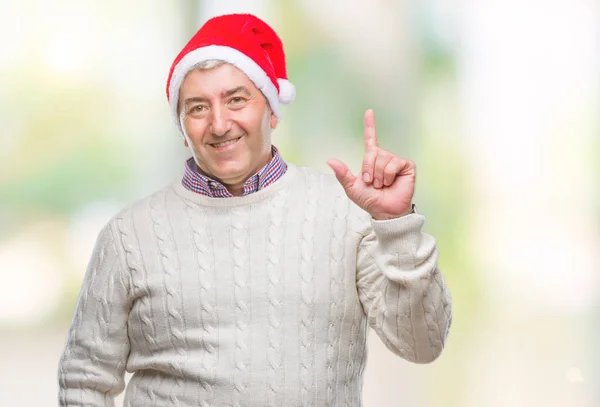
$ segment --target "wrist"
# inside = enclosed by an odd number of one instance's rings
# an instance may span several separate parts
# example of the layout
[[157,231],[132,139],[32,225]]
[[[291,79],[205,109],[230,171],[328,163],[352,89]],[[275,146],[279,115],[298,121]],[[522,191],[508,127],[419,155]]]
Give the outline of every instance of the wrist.
[[396,219],[410,214],[416,213],[416,206],[415,204],[411,204],[409,208],[404,211],[400,213],[396,214],[378,213],[371,213],[371,215],[374,220],[381,221]]

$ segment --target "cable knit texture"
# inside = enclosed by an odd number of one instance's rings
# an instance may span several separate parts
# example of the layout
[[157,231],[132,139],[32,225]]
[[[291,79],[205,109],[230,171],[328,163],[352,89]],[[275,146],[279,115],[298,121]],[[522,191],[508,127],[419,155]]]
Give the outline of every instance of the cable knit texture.
[[177,182],[121,211],[101,230],[80,292],[59,369],[59,406],[98,407],[114,406],[114,397],[125,389],[124,371],[134,373],[126,388],[125,407],[158,406],[201,407],[222,406],[259,407],[270,406],[360,406],[368,326],[372,327],[390,351],[411,362],[426,363],[436,359],[444,347],[452,317],[450,295],[437,265],[438,252],[434,238],[422,231],[425,219],[418,213],[392,220],[376,221],[349,200],[333,176],[290,164],[286,173],[275,183],[253,194],[223,199],[206,197],[189,191]]

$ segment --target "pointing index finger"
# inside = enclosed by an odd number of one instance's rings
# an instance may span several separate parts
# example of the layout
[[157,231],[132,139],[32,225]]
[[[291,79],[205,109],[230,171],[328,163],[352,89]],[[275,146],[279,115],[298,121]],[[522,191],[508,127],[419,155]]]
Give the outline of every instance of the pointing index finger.
[[364,133],[365,149],[368,150],[378,147],[378,141],[376,133],[374,113],[372,109],[367,109],[365,113],[364,120]]

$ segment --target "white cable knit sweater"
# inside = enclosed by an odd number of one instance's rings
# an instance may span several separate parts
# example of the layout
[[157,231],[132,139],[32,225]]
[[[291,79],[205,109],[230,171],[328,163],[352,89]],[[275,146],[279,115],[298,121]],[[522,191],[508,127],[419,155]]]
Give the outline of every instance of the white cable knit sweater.
[[124,370],[133,373],[125,394],[125,407],[268,406],[360,406],[363,370],[365,365],[367,324],[371,326],[390,350],[409,361],[424,363],[434,360],[442,351],[451,321],[451,298],[436,264],[438,254],[434,238],[421,231],[425,218],[415,213],[394,220],[376,221],[350,201],[333,176],[290,164],[285,175],[271,186],[249,195],[224,199],[211,198],[189,191],[178,182],[134,204],[113,218],[100,234],[82,288],[59,368],[59,406],[114,406],[113,397],[124,389]]

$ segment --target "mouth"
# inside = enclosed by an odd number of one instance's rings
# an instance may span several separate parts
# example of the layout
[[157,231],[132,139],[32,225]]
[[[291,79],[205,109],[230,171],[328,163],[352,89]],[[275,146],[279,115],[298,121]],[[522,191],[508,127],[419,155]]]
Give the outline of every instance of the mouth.
[[234,139],[232,139],[222,142],[208,144],[212,147],[217,150],[221,150],[226,148],[237,143],[241,138],[241,136]]

